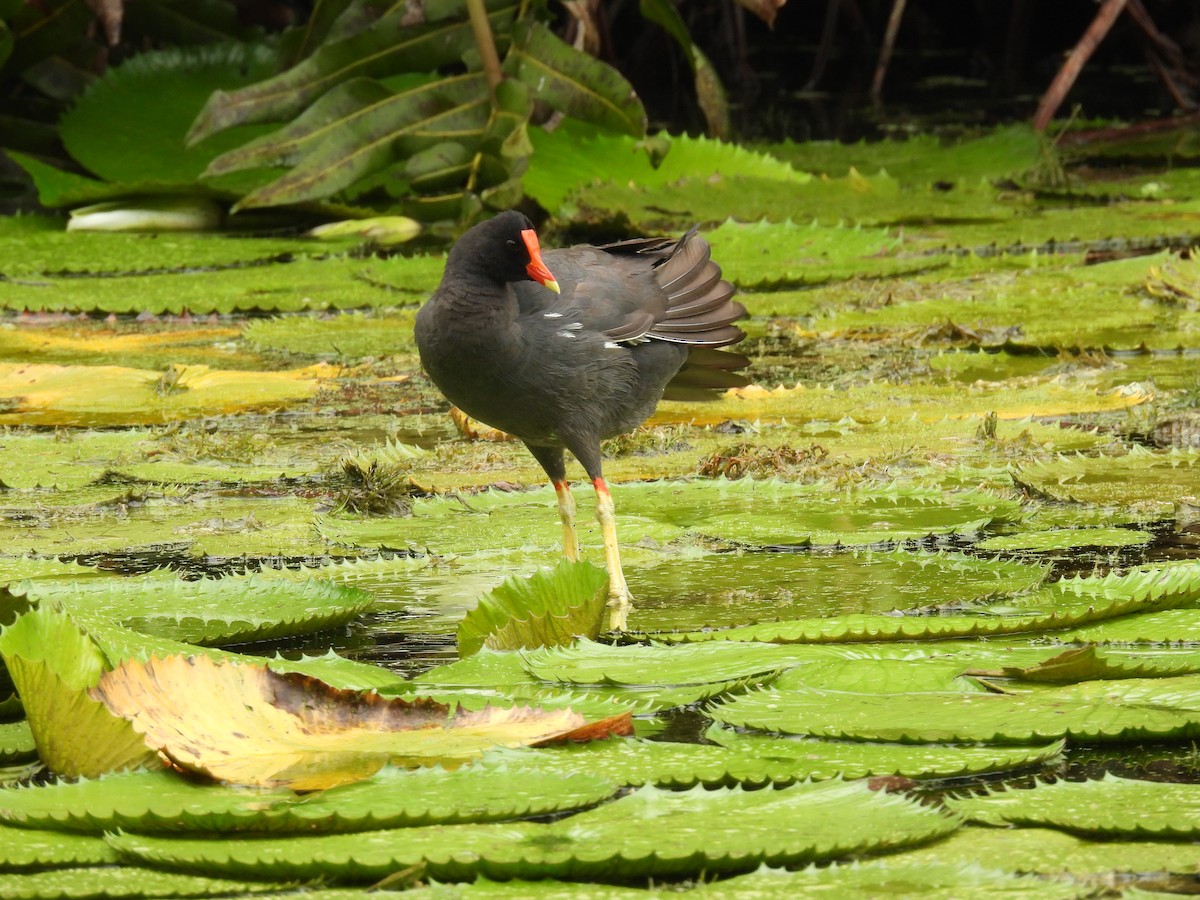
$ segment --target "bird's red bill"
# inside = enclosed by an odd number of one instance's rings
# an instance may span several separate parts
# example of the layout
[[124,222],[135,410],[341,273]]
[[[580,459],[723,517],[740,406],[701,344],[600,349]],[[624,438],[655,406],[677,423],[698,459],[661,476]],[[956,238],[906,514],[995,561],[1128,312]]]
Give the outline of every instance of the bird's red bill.
[[560,288],[555,278],[546,266],[542,259],[538,238],[534,229],[525,229],[520,233],[529,254],[530,261],[526,268],[527,275],[533,280],[556,293],[560,293]]

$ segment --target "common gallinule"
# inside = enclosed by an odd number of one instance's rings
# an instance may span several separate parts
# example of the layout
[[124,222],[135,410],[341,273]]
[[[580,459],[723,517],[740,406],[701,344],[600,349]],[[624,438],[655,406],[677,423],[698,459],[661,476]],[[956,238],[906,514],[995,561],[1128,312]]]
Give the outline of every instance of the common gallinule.
[[693,229],[678,239],[636,239],[600,246],[582,246],[541,252],[535,230],[526,215],[510,210],[467,230],[451,249],[440,285],[416,317],[415,338],[425,370],[450,401],[469,415],[521,439],[552,480],[562,523],[564,555],[579,559],[574,502],[566,478],[563,450],[568,450],[581,462],[595,489],[609,579],[609,626],[623,631],[632,600],[620,564],[612,499],[602,474],[600,440],[634,429],[651,415],[661,397],[713,397],[713,390],[747,383],[736,371],[748,362],[741,354],[713,349],[740,341],[745,335],[733,322],[746,314],[743,306],[730,300],[735,290],[710,258],[710,245]]

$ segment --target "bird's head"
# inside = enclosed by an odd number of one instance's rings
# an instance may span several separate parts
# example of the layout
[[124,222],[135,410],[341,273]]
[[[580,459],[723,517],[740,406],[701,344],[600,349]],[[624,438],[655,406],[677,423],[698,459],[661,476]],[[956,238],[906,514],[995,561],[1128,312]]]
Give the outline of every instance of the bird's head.
[[524,280],[532,280],[555,292],[560,292],[558,283],[543,261],[537,234],[527,216],[514,210],[509,210],[473,227],[462,236],[451,251],[451,264],[457,260],[483,271],[501,284]]

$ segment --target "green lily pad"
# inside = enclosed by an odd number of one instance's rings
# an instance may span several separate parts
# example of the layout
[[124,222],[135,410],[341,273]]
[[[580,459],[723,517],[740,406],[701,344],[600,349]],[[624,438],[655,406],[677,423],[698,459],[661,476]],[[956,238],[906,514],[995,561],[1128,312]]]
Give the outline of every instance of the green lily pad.
[[1052,784],[1039,783],[1032,789],[1012,789],[963,798],[948,798],[947,804],[973,822],[991,825],[1015,824],[1024,826],[1057,828],[1064,831],[1105,838],[1141,838],[1194,840],[1200,831],[1197,814],[1200,804],[1200,788],[1194,785],[1135,780],[1106,775],[1102,779],[1085,781],[1059,781]]
[[1057,876],[1067,874],[1077,878],[1108,877],[1115,873],[1147,873],[1164,872],[1194,875],[1200,867],[1200,845],[1190,841],[1120,840],[1091,840],[1044,828],[988,828],[968,826],[940,841],[907,853],[902,859],[913,866],[976,863],[985,858],[991,866],[1007,871]]
[[17,721],[0,723],[0,766],[8,766],[37,757],[36,744],[28,722],[23,719]]
[[553,571],[543,570],[525,579],[511,578],[479,599],[478,605],[465,616],[458,629],[458,647],[461,656],[469,656],[485,646],[498,650],[555,646],[569,643],[578,636],[594,638],[598,636],[607,596],[608,576],[604,570],[588,563],[564,560]]
[[1139,257],[1080,269],[1054,264],[1031,267],[1015,278],[1009,272],[978,278],[963,292],[937,296],[934,290],[913,295],[913,302],[894,302],[873,309],[836,311],[818,324],[822,331],[908,330],[919,324],[938,325],[950,321],[982,336],[983,345],[999,346],[1010,342],[1035,347],[1066,347],[1130,349],[1144,346],[1162,349],[1200,346],[1200,314],[1182,307],[1148,303],[1140,290],[1150,267],[1164,264],[1170,256],[1163,254],[1151,258]]
[[1044,137],[1038,134],[1026,123],[998,128],[991,132],[948,142],[939,136],[928,134],[912,134],[900,139],[851,143],[828,141],[783,142],[769,145],[765,148],[772,155],[787,161],[800,170],[835,176],[845,175],[848,168],[870,173],[883,169],[904,184],[952,183],[960,180],[991,181],[1020,176],[1041,161]]
[[[32,287],[46,288],[41,278],[65,275],[84,276],[149,275],[156,272],[177,272],[179,284],[187,284],[197,269],[217,269],[265,263],[286,255],[304,256],[327,252],[327,248],[299,238],[247,237],[231,240],[212,235],[187,234],[147,235],[65,232],[62,218],[46,216],[19,216],[0,219],[0,257],[6,274]],[[91,289],[101,288],[102,278],[83,278]],[[171,166],[179,160],[172,154],[164,163]],[[5,284],[4,291],[16,290],[19,285]],[[273,269],[286,271],[287,266],[274,266]],[[212,273],[207,271],[203,280],[208,280]]]
[[542,681],[581,684],[635,686],[676,686],[772,675],[778,670],[824,656],[821,648],[793,648],[769,644],[732,644],[721,646],[722,642],[684,647],[657,645],[614,647],[581,639],[569,646],[534,651],[525,655],[522,664],[529,674]]
[[970,603],[1021,593],[1038,585],[1048,571],[1039,565],[1016,561],[983,560],[959,554],[900,551],[867,552],[688,554],[651,557],[639,561],[635,578],[636,603],[630,619],[631,627],[640,631],[722,628],[741,624],[850,613],[884,613],[892,610],[939,606],[948,603]]
[[357,361],[367,357],[415,356],[415,344],[411,336],[416,310],[383,310],[370,312],[348,312],[332,318],[298,314],[256,320],[249,323],[243,331],[244,339],[257,348],[317,359],[337,361]]
[[304,674],[337,688],[349,690],[371,691],[395,690],[406,683],[402,677],[381,667],[348,659],[330,651],[321,656],[302,656],[298,659],[290,659],[280,655],[265,658],[189,644],[128,629],[108,619],[91,616],[80,616],[89,636],[102,651],[110,667],[130,658],[144,662],[153,657],[202,655],[214,659],[268,667],[273,671],[283,673],[294,672]]
[[1023,466],[1014,474],[1017,479],[1054,498],[1084,503],[1117,505],[1125,508],[1137,504],[1146,512],[1152,509],[1162,515],[1171,515],[1173,503],[1183,499],[1200,497],[1200,449],[1154,451],[1134,446],[1125,456],[1101,457],[1069,456]]
[[[237,558],[248,556],[278,557],[319,555],[327,551],[327,545],[313,534],[314,501],[306,498],[286,497],[225,497],[205,492],[187,497],[149,497],[127,508],[84,509],[79,517],[68,511],[60,517],[42,515],[39,529],[29,528],[29,522],[0,521],[0,539],[10,551],[78,555],[87,554],[158,553],[168,558],[173,554]],[[119,515],[120,529],[113,528]]]
[[[259,46],[232,42],[140,53],[96,81],[64,117],[61,126],[64,143],[73,157],[93,172],[112,182],[137,183],[152,181],[193,187],[199,175],[214,156],[267,130],[260,126],[247,126],[189,147],[184,142],[190,124],[213,90],[231,90],[267,77],[275,66],[275,54]],[[178,87],[169,109],[160,110],[153,100],[164,78]],[[226,189],[243,190],[264,180],[260,173],[254,180],[226,183]],[[96,136],[107,133],[116,128],[117,138],[101,140]]]
[[30,555],[22,556],[0,557],[0,584],[9,585],[28,579],[51,579],[78,578],[85,579],[104,575],[97,568],[74,561],[64,561],[51,557],[38,557]]
[[166,373],[118,367],[89,367],[0,364],[0,397],[5,409],[0,415],[0,424],[83,425],[134,425],[159,423],[196,416],[281,406],[312,397],[320,387],[321,379],[331,374],[318,368],[277,373],[216,371],[204,366],[182,366],[169,368]]
[[363,591],[312,579],[303,581],[255,576],[234,576],[185,582],[172,574],[153,574],[122,579],[44,580],[24,582],[12,590],[36,602],[58,604],[73,614],[113,619],[134,630],[193,644],[224,644],[252,642],[310,633],[343,625],[370,607],[374,599]]
[[1102,649],[1092,642],[1039,661],[1031,666],[1005,666],[999,674],[1005,677],[1033,683],[1048,683],[1063,684],[1102,679],[1116,679],[1169,677],[1200,672],[1200,651],[1189,648],[1139,648],[1131,650]]
[[994,743],[1025,743],[1068,737],[1081,741],[1135,741],[1147,739],[1188,739],[1200,734],[1200,676],[1191,675],[1172,678],[1095,681],[1050,688],[1027,694],[934,693],[892,694],[860,694],[795,687],[786,692],[769,688],[729,699],[711,714],[716,720],[728,725],[819,737],[872,741],[926,742],[941,741],[974,741]]
[[655,639],[670,642],[690,642],[720,640],[807,643],[879,641],[1045,633],[1141,613],[1146,614],[1193,607],[1200,596],[1200,565],[1188,565],[1151,567],[1121,575],[1115,573],[1102,577],[1064,579],[994,608],[979,606],[969,614],[948,613],[936,616],[893,616],[849,614],[827,619],[816,618],[738,627],[723,630],[655,634]]
[[77,866],[111,865],[118,862],[118,854],[100,837],[4,826],[0,826],[0,870],[7,871],[36,868],[40,869]]
[[387,693],[415,697],[427,697],[448,705],[459,705],[467,709],[481,709],[488,705],[505,707],[526,705],[552,709],[570,709],[589,718],[601,718],[625,711],[637,714],[646,714],[695,703],[727,693],[743,690],[756,681],[749,678],[722,679],[693,685],[671,686],[650,692],[638,686],[607,685],[593,686],[540,682],[528,673],[519,654],[511,652],[496,652],[485,647],[477,653],[451,664],[439,666],[424,673],[399,690]]
[[1168,644],[1178,642],[1200,642],[1200,609],[1177,609],[1126,617],[1072,628],[1054,636],[1065,643],[1090,642],[1105,644]]
[[122,900],[139,900],[146,897],[208,897],[221,894],[261,896],[267,892],[288,887],[285,883],[249,882],[165,872],[136,866],[64,868],[40,872],[17,874],[0,873],[0,894],[9,900]]
[[840,898],[870,900],[883,896],[918,897],[928,900],[956,900],[965,896],[1041,900],[1073,900],[1080,896],[1078,885],[1053,883],[1031,876],[1016,875],[978,863],[912,865],[902,856],[792,871],[764,868],[754,873],[707,884],[704,889],[705,896],[718,900],[743,897],[770,900],[826,894]]
[[499,878],[523,876],[584,878],[685,877],[707,872],[751,870],[761,863],[803,862],[925,842],[957,829],[957,820],[896,795],[870,791],[863,782],[827,781],[759,791],[693,789],[674,793],[646,787],[616,802],[550,824],[466,825],[360,833],[350,836],[220,841],[174,840],[123,834],[109,839],[121,855],[179,869],[201,868],[210,873],[252,872],[260,878],[282,870],[293,876],[333,875],[371,882],[389,873],[423,861],[432,878],[463,881],[481,874]]
[[683,177],[739,176],[776,184],[777,189],[810,181],[811,177],[768,155],[755,153],[738,146],[705,138],[671,137],[669,150],[658,166],[654,165],[649,154],[640,149],[636,139],[612,134],[572,120],[565,120],[555,130],[531,129],[529,135],[535,151],[522,182],[526,193],[556,215],[567,202],[572,192],[594,181],[635,181],[644,185],[664,186]]
[[108,665],[99,647],[63,611],[41,607],[24,613],[0,632],[0,655],[19,692],[39,758],[57,775],[92,777],[111,771],[152,764],[156,758],[128,722],[114,716],[88,694]]
[[0,791],[0,820],[25,827],[96,833],[119,830],[141,833],[186,832],[233,833],[331,833],[462,822],[483,822],[525,818],[590,806],[609,798],[616,789],[616,782],[581,771],[540,773],[534,760],[514,756],[511,760],[479,763],[450,771],[439,768],[409,770],[386,768],[361,782],[301,795],[288,791],[257,791],[191,781],[173,772],[141,772],[117,774],[90,781],[63,782]]
[[[16,283],[0,283],[0,308],[13,310],[124,313],[230,313],[260,310],[278,312],[318,311],[393,306],[400,302],[413,303],[425,298],[435,286],[445,262],[433,257],[434,262],[421,261],[411,270],[405,257],[395,258],[401,262],[366,261],[342,257],[313,259],[297,256],[293,261],[196,273],[187,271],[114,277],[89,278],[44,276]],[[126,242],[139,239],[129,235],[89,235],[83,238],[72,232],[69,240],[91,242],[103,237]],[[403,284],[409,271],[413,277],[412,290],[392,286],[392,281]],[[90,251],[88,260],[99,254],[102,248]],[[154,259],[163,249],[157,244]]]
[[976,548],[983,550],[1008,551],[1023,551],[1045,553],[1088,548],[1111,548],[1144,546],[1153,540],[1153,535],[1147,532],[1121,528],[1079,528],[1016,533],[988,538],[977,543]]
[[135,453],[151,442],[151,433],[134,429],[119,431],[102,431],[82,430],[70,432],[69,440],[63,433],[9,430],[0,441],[0,480],[10,488],[21,489],[37,487],[67,489],[92,483],[114,461]]

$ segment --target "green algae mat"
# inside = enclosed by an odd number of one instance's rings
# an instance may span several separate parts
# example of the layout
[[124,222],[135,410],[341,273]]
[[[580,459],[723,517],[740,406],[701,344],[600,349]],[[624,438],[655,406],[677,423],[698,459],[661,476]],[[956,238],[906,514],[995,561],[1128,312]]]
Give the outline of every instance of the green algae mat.
[[699,222],[746,307],[751,383],[708,403],[663,403],[646,427],[604,445],[635,606],[625,636],[600,632],[604,577],[591,497],[579,491],[583,564],[558,566],[556,499],[523,447],[498,435],[464,436],[417,363],[412,316],[439,279],[446,247],[430,240],[414,251],[280,234],[81,235],[49,215],[0,220],[0,895],[7,897],[360,897],[373,886],[422,897],[909,896],[1077,897],[1187,888],[1198,873],[1194,742],[1200,735],[1200,338],[1200,178],[1145,157],[1097,180],[1085,148],[1059,160],[1068,180],[1043,191],[1041,139],[1019,126],[957,140],[744,147],[678,137],[657,169],[629,138],[573,128],[537,134],[525,192],[546,211],[545,245],[611,229],[675,234]]

